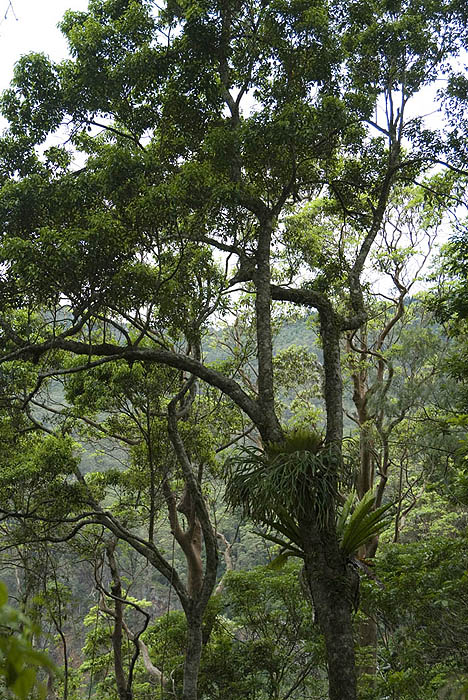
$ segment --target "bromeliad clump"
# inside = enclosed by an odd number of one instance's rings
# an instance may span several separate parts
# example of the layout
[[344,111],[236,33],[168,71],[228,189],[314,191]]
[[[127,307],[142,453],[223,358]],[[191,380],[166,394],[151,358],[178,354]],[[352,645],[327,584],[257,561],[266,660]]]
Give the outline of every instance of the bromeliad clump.
[[286,434],[283,441],[268,444],[265,449],[254,446],[247,446],[237,452],[227,463],[227,480],[226,499],[231,507],[238,507],[257,524],[282,533],[292,542],[300,547],[301,538],[297,520],[299,516],[313,514],[319,526],[324,527],[329,521],[337,495],[336,472],[332,449],[324,446],[322,438],[318,433],[304,430],[296,430]]
[[[388,503],[376,509],[373,491],[368,491],[358,503],[354,491],[345,499],[338,493],[337,472],[333,448],[324,444],[320,433],[304,430],[295,430],[286,434],[283,441],[268,444],[265,449],[253,446],[244,447],[227,461],[227,478],[226,499],[231,508],[240,507],[245,516],[268,530],[261,535],[281,546],[281,555],[304,557],[303,542],[303,533],[299,523],[305,519],[313,518],[319,530],[324,530],[331,526],[336,532],[343,554],[351,560],[361,546],[384,529],[388,522],[388,511],[392,504]],[[343,506],[335,508],[336,501],[341,501]]]

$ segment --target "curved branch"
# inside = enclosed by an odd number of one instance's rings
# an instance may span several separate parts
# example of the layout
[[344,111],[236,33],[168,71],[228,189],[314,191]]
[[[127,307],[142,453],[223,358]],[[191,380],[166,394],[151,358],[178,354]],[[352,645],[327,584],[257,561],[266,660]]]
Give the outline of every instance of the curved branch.
[[[57,337],[41,344],[23,346],[17,350],[0,358],[0,364],[15,359],[28,359],[32,356],[36,358],[54,349],[60,349],[79,356],[95,356],[103,358],[95,361],[96,365],[108,362],[123,360],[130,361],[154,362],[172,367],[190,373],[226,394],[237,406],[247,414],[258,428],[263,437],[269,438],[270,427],[262,409],[256,400],[250,397],[240,386],[236,381],[188,356],[173,352],[154,348],[126,347],[105,343],[90,345],[86,343]],[[57,368],[44,373],[47,377],[75,372],[77,368],[66,369],[62,368]],[[95,364],[88,362],[80,367],[81,370],[86,370]]]
[[325,313],[332,313],[333,309],[332,305],[325,295],[310,289],[302,288],[288,288],[275,285],[270,285],[272,299],[280,301],[287,301],[295,304],[314,308]]
[[[178,460],[183,472],[185,481],[191,497],[195,506],[196,515],[199,521],[203,534],[206,562],[202,585],[197,602],[203,611],[211,595],[215,584],[218,562],[218,553],[216,535],[213,529],[206,503],[192,469],[192,465],[188,456],[177,426],[178,420],[176,408],[177,402],[184,396],[180,391],[171,401],[168,406],[168,433]],[[189,387],[187,382],[182,391],[187,391]]]

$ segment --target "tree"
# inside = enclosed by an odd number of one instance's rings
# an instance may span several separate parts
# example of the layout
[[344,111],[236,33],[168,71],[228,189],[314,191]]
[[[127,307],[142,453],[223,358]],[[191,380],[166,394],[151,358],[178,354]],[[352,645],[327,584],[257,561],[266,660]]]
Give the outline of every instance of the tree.
[[[117,540],[106,546],[106,556],[113,582],[109,596],[114,608],[114,619],[120,621],[113,636],[115,672],[119,697],[125,700],[132,697],[132,672],[127,679],[123,669],[120,651],[124,638],[131,639],[136,649],[134,664],[139,653],[146,654],[137,635],[130,633],[121,620],[125,606],[115,548],[118,539],[125,541],[163,575],[174,589],[187,617],[188,649],[185,659],[184,689],[196,681],[202,645],[202,627],[204,612],[216,582],[218,561],[216,544],[217,534],[211,521],[207,502],[201,491],[213,465],[212,438],[218,435],[221,443],[236,424],[226,420],[230,407],[225,407],[225,423],[221,426],[212,421],[209,433],[205,423],[215,406],[226,403],[215,397],[191,394],[183,404],[181,413],[176,417],[172,394],[180,384],[180,378],[173,370],[155,365],[107,365],[96,367],[85,374],[75,373],[73,361],[63,387],[68,404],[47,401],[47,392],[36,392],[28,401],[37,414],[32,416],[32,428],[41,428],[48,436],[34,435],[32,455],[27,439],[8,457],[10,465],[4,476],[5,490],[0,508],[11,520],[44,520],[46,526],[35,532],[19,532],[17,540],[30,543],[36,540],[68,541],[83,530],[91,538],[90,525],[104,526]],[[105,471],[85,474],[77,461],[71,457],[71,437],[62,435],[72,431],[86,443],[102,446]],[[164,511],[176,546],[183,557],[173,560],[154,544],[161,516]],[[199,467],[190,487],[178,459],[186,459],[186,449]],[[191,491],[196,483],[197,498],[203,498],[203,517],[198,516]],[[65,500],[61,502],[62,512],[58,514],[57,489],[65,489]],[[96,548],[101,546],[102,534],[94,537]],[[53,529],[59,523],[63,532],[50,534]],[[186,382],[182,381],[181,399],[185,397]],[[66,486],[72,473],[77,483]],[[178,452],[171,445],[171,429]],[[45,416],[41,422],[37,415],[39,408]],[[51,431],[50,416],[58,427]],[[177,423],[181,418],[184,426],[179,429]]]
[[389,694],[407,700],[423,697],[462,698],[467,685],[466,655],[463,650],[467,620],[464,605],[466,594],[466,508],[452,502],[431,488],[424,500],[409,513],[406,535],[403,543],[384,542],[377,563],[377,573],[381,584],[362,587],[367,607],[378,624],[382,640],[379,649],[380,663],[373,687],[363,696],[368,698]]
[[[311,610],[303,596],[297,574],[297,566],[290,563],[279,571],[269,567],[257,567],[250,571],[231,572],[227,575],[223,596],[211,599],[209,614],[214,617],[212,632],[202,654],[199,688],[200,697],[221,700],[227,696],[234,699],[265,699],[301,698],[317,692],[322,694],[326,683],[323,650],[318,630],[311,622]],[[160,666],[164,657],[171,678],[178,679],[186,632],[185,620],[179,611],[173,611],[150,626],[144,636],[152,655]]]
[[[403,459],[400,443],[394,436],[399,426],[422,411],[435,370],[427,359],[435,351],[431,340],[431,317],[425,323],[418,313],[417,301],[411,298],[411,291],[418,279],[431,252],[443,215],[439,202],[432,202],[423,189],[406,188],[394,191],[382,225],[382,236],[372,255],[372,270],[382,273],[378,283],[385,288],[374,295],[371,287],[367,302],[368,320],[362,327],[347,333],[344,367],[351,377],[353,411],[348,410],[347,415],[357,427],[359,445],[357,450],[350,449],[349,460],[358,460],[358,465],[354,478],[354,486],[360,499],[371,489],[375,491],[375,508],[380,507],[387,496],[387,486],[393,470],[400,470],[397,521],[402,510]],[[376,621],[370,618],[360,623],[360,645],[367,647],[371,656],[368,665],[359,669],[361,674],[374,674],[376,669],[377,631]],[[411,329],[418,321],[427,326],[424,349],[416,353],[417,360],[405,361],[410,355]],[[374,558],[378,547],[378,537],[374,536],[359,552],[361,559],[366,560]],[[420,343],[423,337],[422,329],[418,329],[416,342]]]
[[[331,700],[356,698],[349,567],[336,531],[343,429],[340,342],[342,333],[359,327],[367,319],[360,276],[380,230],[393,186],[415,179],[442,160],[456,168],[456,153],[420,119],[408,116],[408,104],[447,67],[465,37],[465,4],[452,0],[421,4],[415,0],[384,6],[373,4],[278,2],[170,2],[160,10],[144,0],[91,0],[88,13],[67,13],[62,25],[74,59],[55,65],[39,54],[25,57],[17,65],[13,87],[1,100],[11,127],[1,143],[3,184],[0,201],[4,230],[2,242],[2,360],[41,360],[39,380],[68,371],[61,361],[65,352],[82,357],[81,370],[110,362],[145,362],[163,364],[185,373],[187,380],[169,408],[169,434],[185,476],[198,520],[207,521],[191,460],[178,436],[179,413],[197,378],[226,394],[252,421],[265,447],[285,437],[275,409],[272,349],[272,300],[317,309],[324,357],[326,426],[329,488],[325,519],[317,519],[314,482],[300,521],[308,583],[326,645]],[[198,349],[210,315],[224,311],[237,282],[244,284],[255,299],[258,393],[246,392],[234,378],[204,364]],[[69,122],[71,143],[85,156],[82,170],[71,167],[72,154],[54,146],[39,156],[38,145],[65,120]],[[219,250],[227,257],[224,275],[212,261]],[[295,226],[281,225],[286,215],[298,211]],[[283,265],[285,247],[300,266]],[[196,699],[196,682],[184,693],[184,700]],[[41,324],[29,324],[31,311],[40,310]],[[383,121],[373,117],[380,104],[386,105]],[[230,277],[230,263],[236,260],[236,272]],[[349,239],[349,221],[357,235]]]
[[8,593],[3,581],[0,585],[0,618],[2,630],[0,636],[0,674],[3,684],[13,695],[21,700],[26,700],[34,688],[38,688],[37,672],[42,669],[52,675],[55,669],[53,664],[46,654],[36,651],[31,644],[30,638],[33,632],[34,628],[29,619],[7,604]]

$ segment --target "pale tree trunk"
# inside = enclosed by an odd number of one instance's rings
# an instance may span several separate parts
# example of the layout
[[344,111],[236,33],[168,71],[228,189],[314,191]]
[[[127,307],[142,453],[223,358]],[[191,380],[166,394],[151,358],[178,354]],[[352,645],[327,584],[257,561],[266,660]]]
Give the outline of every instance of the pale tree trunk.
[[358,675],[360,678],[365,675],[371,676],[370,683],[374,684],[373,678],[376,674],[377,668],[377,625],[374,619],[368,617],[359,623],[359,645],[362,647],[365,654],[365,661],[358,666]]
[[[215,587],[218,563],[218,553],[216,533],[212,525],[209,512],[201,490],[200,475],[195,476],[194,469],[178,430],[178,420],[184,417],[184,408],[177,412],[177,406],[190,386],[190,382],[168,405],[168,432],[186,483],[182,499],[176,507],[174,496],[167,481],[164,484],[164,491],[169,513],[171,528],[174,535],[185,555],[188,569],[187,584],[188,599],[184,603],[187,626],[187,636],[184,665],[182,700],[198,700],[198,678],[203,642],[203,615]],[[182,529],[178,515],[181,511],[186,516],[187,528]]]
[[[387,338],[394,326],[404,314],[404,298],[407,290],[399,284],[400,295],[396,303],[395,313],[385,325],[377,336],[372,349],[366,326],[362,328],[360,335],[348,334],[348,352],[354,352],[366,362],[373,358],[376,369],[375,379],[369,386],[369,374],[366,364],[352,372],[353,388],[353,400],[356,410],[355,421],[359,429],[360,452],[359,467],[356,479],[357,498],[362,499],[366,492],[376,485],[376,462],[379,479],[375,497],[375,507],[379,507],[382,502],[388,478],[388,471],[390,462],[389,451],[389,434],[394,424],[384,427],[384,415],[383,400],[390,388],[393,376],[393,367],[381,352]],[[370,616],[359,623],[359,645],[363,648],[364,660],[358,665],[358,677],[367,676],[367,685],[374,683],[368,676],[375,677],[377,666],[377,624]],[[359,549],[358,556],[364,559],[371,559],[375,557],[378,546],[378,537],[374,537],[370,542]],[[377,432],[380,441],[379,450],[380,454],[377,458],[372,426]],[[370,407],[371,397],[379,404],[375,408]]]
[[47,682],[47,694],[46,696],[47,700],[58,700],[56,690],[55,692],[54,683],[54,674],[51,672],[49,672]]
[[[368,375],[367,368],[363,367],[352,373],[353,387],[353,400],[356,410],[356,415],[354,419],[357,423],[359,430],[359,467],[356,477],[356,491],[360,500],[374,486],[375,472],[375,452],[371,428],[369,423],[376,415],[369,415],[368,404],[369,396]],[[373,619],[367,616],[358,623],[358,643],[365,655],[365,660],[357,665],[357,673],[359,679],[365,676],[375,676],[376,671],[377,645],[377,625]],[[374,557],[378,542],[376,537],[370,543],[360,548],[357,557],[366,559]],[[360,352],[365,356],[367,349],[367,334],[365,329],[360,349],[353,348],[349,339],[348,352],[354,350]]]

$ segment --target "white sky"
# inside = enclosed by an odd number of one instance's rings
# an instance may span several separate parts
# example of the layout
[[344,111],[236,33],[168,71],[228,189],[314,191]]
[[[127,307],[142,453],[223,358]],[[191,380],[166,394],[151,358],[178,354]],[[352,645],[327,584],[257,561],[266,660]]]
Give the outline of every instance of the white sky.
[[57,27],[58,23],[67,9],[80,10],[87,10],[88,0],[10,0],[0,0],[0,90],[7,88],[13,75],[13,66],[20,56],[30,52],[43,52],[51,58],[56,61],[66,58],[68,54],[66,41]]

